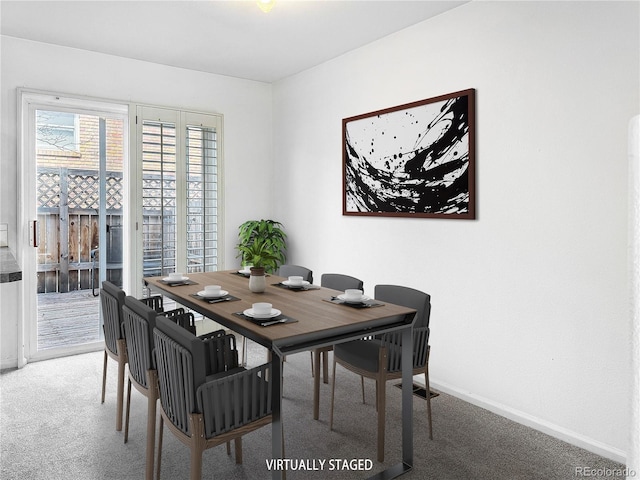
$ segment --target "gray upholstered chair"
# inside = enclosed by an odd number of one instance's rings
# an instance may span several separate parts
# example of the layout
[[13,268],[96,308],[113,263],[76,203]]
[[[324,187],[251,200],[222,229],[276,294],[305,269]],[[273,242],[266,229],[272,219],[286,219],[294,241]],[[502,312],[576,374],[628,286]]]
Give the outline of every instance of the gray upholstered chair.
[[153,339],[153,331],[157,314],[156,310],[145,303],[130,296],[126,296],[123,308],[123,323],[125,335],[127,339],[127,353],[129,370],[125,426],[124,443],[128,442],[128,434],[130,410],[131,389],[132,383],[138,391],[147,397],[147,433],[146,456],[146,479],[151,480],[153,476],[153,465],[155,441],[156,406],[159,395],[157,373],[154,363],[152,354],[154,346]]
[[202,473],[202,453],[207,449],[225,443],[229,454],[229,440],[235,440],[236,463],[242,463],[241,436],[271,422],[272,385],[268,378],[270,371],[270,363],[246,370],[238,365],[238,356],[233,335],[220,333],[209,339],[197,337],[167,318],[161,316],[156,319],[155,340],[155,354],[158,372],[161,409],[161,415],[158,439],[157,474],[160,478],[163,426],[165,421],[174,435],[191,450],[190,480],[200,480]]
[[[336,362],[362,377],[362,391],[364,404],[364,376],[376,380],[376,397],[378,431],[377,458],[380,463],[384,461],[385,418],[386,396],[386,381],[402,377],[401,365],[402,335],[397,331],[373,337],[334,345],[332,389],[330,415],[330,429],[333,429],[333,421],[336,372]],[[413,375],[424,373],[426,389],[427,418],[430,438],[432,438],[431,408],[428,371],[429,349],[429,323],[431,306],[429,294],[407,287],[391,285],[376,285],[375,290],[375,299],[412,308],[417,311],[413,328]]]
[[171,320],[178,325],[187,330],[194,335],[196,335],[195,317],[193,313],[189,312],[186,312],[182,309],[178,309],[162,314],[166,317]]
[[154,310],[156,313],[160,313],[164,312],[163,299],[162,295],[155,295],[139,299],[143,303]]
[[107,370],[107,359],[111,358],[117,362],[118,369],[116,428],[117,432],[122,430],[122,422],[125,374],[125,367],[127,363],[127,355],[126,342],[122,325],[122,307],[124,303],[126,295],[124,291],[112,283],[104,280],[100,291],[100,295],[105,343],[103,369],[102,392],[101,404],[105,402]]
[[[123,326],[122,308],[125,302],[126,293],[119,287],[108,281],[103,281],[100,291],[100,295],[105,343],[105,349],[103,367],[102,396],[101,403],[105,401],[107,371],[107,359],[110,357],[118,363],[118,373],[116,427],[117,432],[122,430],[122,422],[124,399],[125,367],[128,363],[126,338]],[[151,296],[140,300],[158,312],[163,311],[163,301],[162,296]],[[184,309],[177,309],[177,313],[184,312]]]
[[308,282],[313,283],[313,274],[312,270],[302,266],[296,265],[290,265],[281,265],[278,271],[278,275],[284,277],[295,276],[299,276],[303,277],[303,280]]
[[[321,276],[321,286],[327,288],[343,292],[348,289],[356,289],[363,290],[363,281],[355,277],[347,275],[334,273],[328,273]],[[328,352],[333,351],[333,346],[328,346],[317,349],[321,356],[323,376],[323,382],[328,384]],[[313,369],[313,351],[312,354],[312,371]]]

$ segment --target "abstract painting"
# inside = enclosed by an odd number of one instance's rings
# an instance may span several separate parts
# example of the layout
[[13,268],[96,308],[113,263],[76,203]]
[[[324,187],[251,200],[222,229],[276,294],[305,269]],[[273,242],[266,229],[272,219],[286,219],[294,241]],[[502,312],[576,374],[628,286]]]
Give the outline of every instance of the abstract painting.
[[475,89],[469,89],[416,102],[343,119],[343,215],[393,216],[466,219],[475,219]]

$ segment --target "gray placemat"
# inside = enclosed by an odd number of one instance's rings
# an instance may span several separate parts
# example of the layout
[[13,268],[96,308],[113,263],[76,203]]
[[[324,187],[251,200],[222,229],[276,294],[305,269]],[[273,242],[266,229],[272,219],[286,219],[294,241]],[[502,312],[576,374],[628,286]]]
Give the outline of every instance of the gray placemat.
[[189,285],[195,285],[198,283],[197,282],[190,280],[183,281],[179,282],[168,282],[164,280],[159,280],[159,283],[161,283],[170,287],[180,286]]
[[280,283],[274,284],[272,285],[274,286],[288,290],[295,291],[304,291],[320,289],[321,287],[313,284],[298,286],[290,286],[286,285],[281,282]]
[[247,316],[242,312],[235,312],[234,315],[258,325],[265,326],[270,326],[288,323],[295,323],[299,321],[288,316],[281,314],[275,317],[263,319],[258,319]]
[[337,297],[332,297],[328,299],[324,299],[324,301],[340,305],[344,305],[353,308],[370,308],[382,306],[385,304],[372,299],[363,302],[357,303],[349,303],[342,300]]
[[197,294],[191,294],[190,296],[198,299],[202,301],[206,302],[210,304],[221,303],[231,301],[235,301],[240,300],[239,298],[231,295],[226,295],[222,297],[212,298],[206,298],[201,296],[196,293]]

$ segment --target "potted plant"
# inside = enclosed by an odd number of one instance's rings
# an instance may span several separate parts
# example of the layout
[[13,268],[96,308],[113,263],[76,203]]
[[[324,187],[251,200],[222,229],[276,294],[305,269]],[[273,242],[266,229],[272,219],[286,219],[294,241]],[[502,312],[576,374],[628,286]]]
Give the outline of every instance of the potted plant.
[[285,260],[284,248],[286,236],[280,227],[283,226],[278,222],[270,220],[261,220],[259,221],[249,221],[240,226],[240,242],[237,246],[238,256],[242,258],[244,265],[251,265],[249,287],[252,292],[262,292],[266,289],[265,272],[275,272]]
[[279,222],[271,220],[249,220],[240,225],[239,230],[239,243],[237,247],[239,251],[239,257],[242,257],[244,265],[257,265],[254,261],[247,258],[249,254],[247,248],[257,240],[260,240],[261,248],[258,249],[261,257],[268,251],[270,254],[270,259],[266,261],[263,266],[268,273],[274,273],[286,260],[285,252],[286,248],[286,235],[282,229],[283,225]]

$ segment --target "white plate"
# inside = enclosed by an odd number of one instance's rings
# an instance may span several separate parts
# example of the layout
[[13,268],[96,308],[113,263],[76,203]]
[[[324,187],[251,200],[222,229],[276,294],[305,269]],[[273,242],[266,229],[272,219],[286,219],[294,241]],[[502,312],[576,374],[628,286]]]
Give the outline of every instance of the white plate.
[[277,316],[281,314],[281,311],[273,308],[269,314],[261,315],[256,315],[253,310],[253,308],[251,308],[244,311],[243,310],[243,314],[249,317],[254,318],[272,318]]
[[243,275],[250,275],[251,271],[252,270],[240,270],[237,272]]
[[199,296],[203,298],[217,298],[226,296],[229,292],[224,290],[219,290],[221,291],[217,294],[208,294],[205,290],[197,292],[198,296]]
[[338,295],[337,298],[347,303],[362,303],[370,299],[370,297],[363,295],[358,299],[346,299],[344,294],[340,295]]
[[290,284],[292,283],[288,280],[286,280],[281,283],[284,285],[290,287],[298,288],[309,285],[311,283],[307,281],[302,281],[302,283],[300,284]]
[[174,279],[170,277],[166,277],[162,279],[168,283],[180,283],[189,280],[189,277],[183,277],[180,279]]

